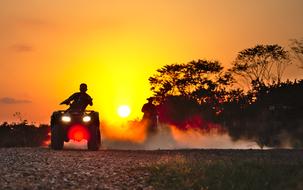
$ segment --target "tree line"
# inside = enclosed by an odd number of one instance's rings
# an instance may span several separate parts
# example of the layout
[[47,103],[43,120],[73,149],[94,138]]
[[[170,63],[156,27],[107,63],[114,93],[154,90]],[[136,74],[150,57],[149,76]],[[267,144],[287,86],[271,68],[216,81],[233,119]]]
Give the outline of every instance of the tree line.
[[238,53],[230,68],[224,68],[220,62],[215,60],[194,60],[187,63],[165,65],[157,70],[155,74],[149,78],[149,80],[155,101],[158,106],[159,117],[161,122],[171,124],[185,130],[189,128],[197,128],[200,130],[210,130],[215,127],[221,131],[228,132],[231,137],[235,140],[242,139],[248,139],[257,142],[261,147],[265,146],[276,147],[282,146],[303,147],[303,120],[302,115],[303,103],[302,99],[303,91],[303,79],[291,81],[284,78],[284,74],[287,67],[294,63],[295,58],[300,62],[299,69],[303,69],[303,39],[300,40],[292,40],[291,51],[288,51],[283,47],[277,44],[263,45],[257,45],[251,48],[244,49]]
[[26,120],[15,123],[10,123],[5,122],[0,125],[0,147],[35,147],[43,145],[48,139],[49,141],[49,134],[50,130],[49,125],[42,125],[38,126],[38,127],[33,124],[28,124]]

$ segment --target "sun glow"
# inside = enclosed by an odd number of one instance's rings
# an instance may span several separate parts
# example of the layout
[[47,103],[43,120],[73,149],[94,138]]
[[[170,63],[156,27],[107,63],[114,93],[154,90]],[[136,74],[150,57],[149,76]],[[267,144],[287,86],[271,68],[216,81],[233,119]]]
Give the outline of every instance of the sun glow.
[[117,112],[120,117],[124,118],[129,116],[131,112],[130,107],[127,105],[121,105],[120,107],[119,105]]

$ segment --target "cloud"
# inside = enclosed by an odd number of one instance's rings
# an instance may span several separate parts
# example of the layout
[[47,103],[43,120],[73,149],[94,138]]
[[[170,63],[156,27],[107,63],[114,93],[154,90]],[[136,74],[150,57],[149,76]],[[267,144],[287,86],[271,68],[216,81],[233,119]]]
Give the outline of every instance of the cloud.
[[3,104],[22,104],[31,103],[31,102],[30,100],[18,99],[13,98],[9,97],[2,97],[4,98],[0,98],[0,103]]
[[20,44],[15,44],[11,46],[11,49],[16,52],[20,53],[25,52],[29,52],[33,51],[33,47],[31,45],[19,43]]

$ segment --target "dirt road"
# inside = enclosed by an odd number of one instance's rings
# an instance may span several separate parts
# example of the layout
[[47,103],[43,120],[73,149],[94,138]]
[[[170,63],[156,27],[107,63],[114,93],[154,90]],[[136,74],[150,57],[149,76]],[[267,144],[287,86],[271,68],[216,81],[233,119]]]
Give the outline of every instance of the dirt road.
[[124,151],[109,151],[103,150],[94,152],[83,150],[72,150],[54,151],[47,148],[9,148],[5,149],[0,149],[0,189],[10,188],[15,189],[123,189],[130,187],[133,189],[143,189],[149,186],[144,185],[145,172],[136,169],[155,161],[156,157],[151,154],[144,151],[140,152]]
[[290,151],[286,150],[278,151],[264,151],[210,150],[160,151],[130,151],[108,150],[102,150],[93,152],[84,150],[72,150],[54,151],[47,148],[0,148],[0,189],[154,189],[146,183],[149,173],[143,168],[151,164],[166,162],[172,159],[184,158],[205,161],[215,159],[227,160],[236,157],[249,157],[249,159],[255,158],[259,159],[265,156],[274,159],[287,162],[294,159],[302,159],[302,151]]

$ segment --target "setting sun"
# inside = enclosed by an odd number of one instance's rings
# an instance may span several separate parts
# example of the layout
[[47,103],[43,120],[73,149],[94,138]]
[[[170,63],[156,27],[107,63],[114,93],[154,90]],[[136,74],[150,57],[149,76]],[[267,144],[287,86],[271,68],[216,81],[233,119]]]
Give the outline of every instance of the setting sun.
[[120,117],[124,118],[128,116],[129,116],[129,115],[131,111],[129,106],[125,105],[121,105],[120,107],[119,105],[117,112]]

